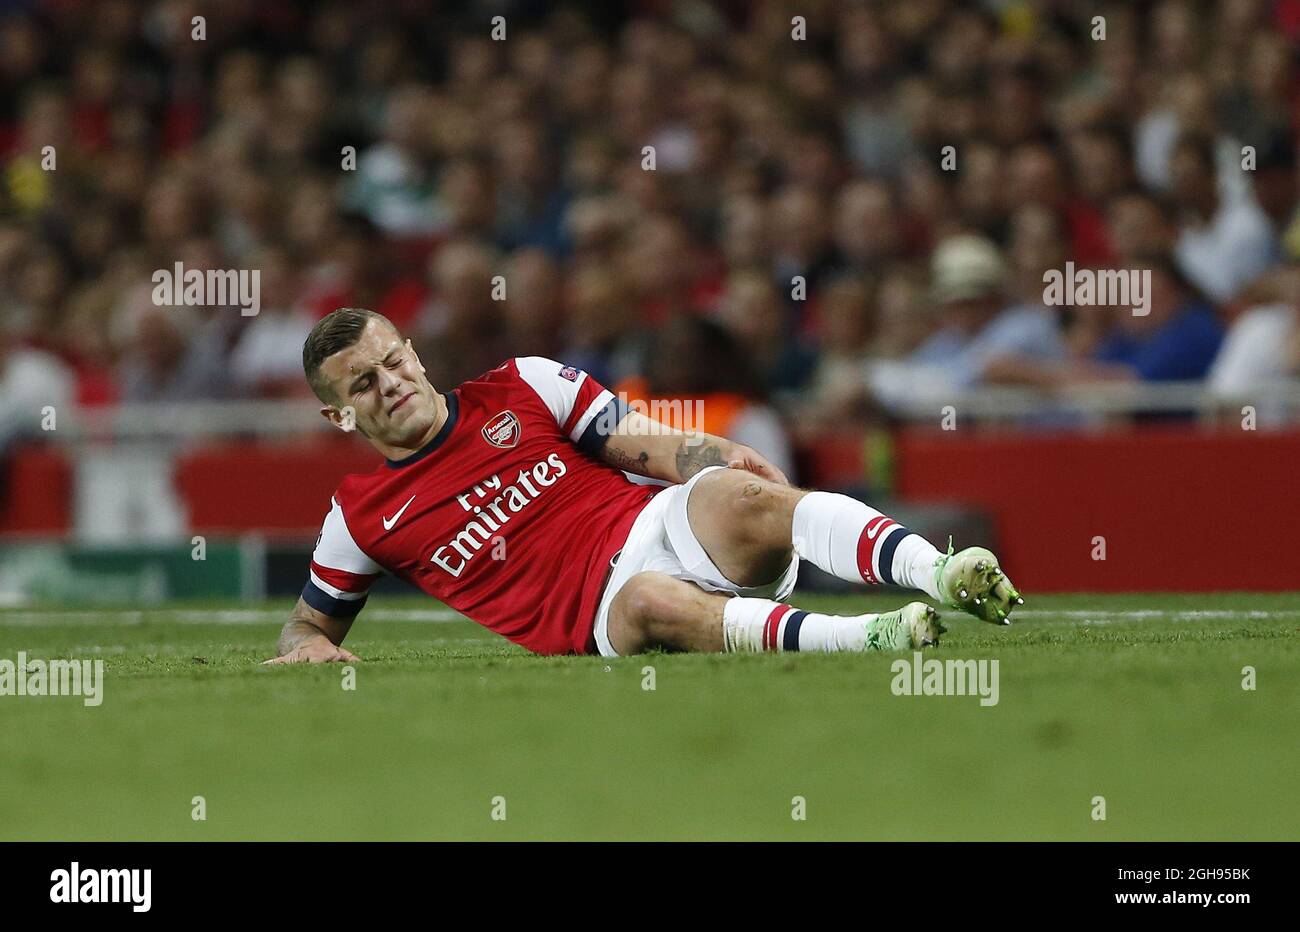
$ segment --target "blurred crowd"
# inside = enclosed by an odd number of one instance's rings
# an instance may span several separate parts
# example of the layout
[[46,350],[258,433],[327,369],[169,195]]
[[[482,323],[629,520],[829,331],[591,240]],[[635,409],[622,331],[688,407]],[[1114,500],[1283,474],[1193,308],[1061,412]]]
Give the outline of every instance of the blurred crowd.
[[[775,417],[809,430],[887,414],[911,397],[994,383],[1056,387],[1094,381],[1206,380],[1231,399],[1300,372],[1300,224],[1297,209],[1296,114],[1300,0],[1243,0],[1094,3],[1047,0],[553,3],[297,2],[158,0],[51,1],[0,4],[0,398],[73,399],[85,404],[305,395],[300,342],[315,320],[339,305],[373,307],[412,337],[436,386],[450,387],[515,355],[553,355],[642,397],[711,397],[758,432],[779,430]],[[261,313],[244,318],[237,308],[157,306],[150,275],[179,261],[188,269],[260,269]],[[1075,266],[1151,269],[1150,308],[1045,306],[1043,274]],[[505,41],[490,37],[494,15],[505,16]]]

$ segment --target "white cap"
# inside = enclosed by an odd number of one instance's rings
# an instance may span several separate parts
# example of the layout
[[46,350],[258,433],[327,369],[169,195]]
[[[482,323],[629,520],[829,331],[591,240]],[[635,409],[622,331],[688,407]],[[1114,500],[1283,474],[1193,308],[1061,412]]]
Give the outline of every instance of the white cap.
[[997,246],[985,237],[971,234],[961,234],[946,238],[936,248],[931,258],[932,296],[936,302],[943,303],[978,298],[998,291],[1002,286],[1005,268]]

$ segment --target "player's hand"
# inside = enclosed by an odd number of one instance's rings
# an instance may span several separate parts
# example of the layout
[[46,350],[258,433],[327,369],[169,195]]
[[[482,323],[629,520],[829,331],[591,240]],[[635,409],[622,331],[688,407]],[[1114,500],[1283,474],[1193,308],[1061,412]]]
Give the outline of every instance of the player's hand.
[[754,450],[750,448],[739,444],[734,444],[726,464],[731,468],[740,469],[751,472],[767,480],[783,485],[789,486],[790,482],[783,472]]
[[307,643],[286,654],[264,661],[263,665],[298,663],[358,662],[360,658],[348,651],[331,643],[327,639],[321,638]]

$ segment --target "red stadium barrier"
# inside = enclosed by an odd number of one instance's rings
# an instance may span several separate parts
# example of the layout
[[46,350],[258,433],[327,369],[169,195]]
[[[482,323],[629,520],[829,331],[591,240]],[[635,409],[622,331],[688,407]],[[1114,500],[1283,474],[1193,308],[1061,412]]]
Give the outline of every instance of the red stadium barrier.
[[373,471],[382,461],[374,451],[356,440],[341,436],[337,438],[314,438],[285,445],[241,444],[232,443],[207,446],[182,456],[176,464],[176,485],[188,508],[191,527],[197,533],[232,533],[249,530],[289,533],[309,533],[313,539],[330,507],[330,500],[341,479],[349,473]]
[[[984,509],[994,521],[1000,557],[1019,585],[1029,591],[1129,591],[1300,590],[1300,563],[1291,557],[1300,520],[1300,486],[1295,477],[1300,455],[1300,433],[1206,432],[1186,427],[1094,435],[1077,434],[1028,438],[1023,434],[955,434],[932,431],[903,433],[896,445],[897,492],[906,500],[955,502]],[[1093,537],[1104,537],[1106,560],[1093,560]]]
[[21,534],[60,534],[71,528],[73,500],[71,465],[59,449],[39,445],[21,446],[0,463],[0,533]]

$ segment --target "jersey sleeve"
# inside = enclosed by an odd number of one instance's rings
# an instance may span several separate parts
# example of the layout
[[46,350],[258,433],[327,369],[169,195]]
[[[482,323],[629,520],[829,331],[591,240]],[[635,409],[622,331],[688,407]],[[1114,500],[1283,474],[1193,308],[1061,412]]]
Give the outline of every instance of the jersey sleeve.
[[520,378],[529,385],[544,403],[562,432],[582,451],[592,456],[598,455],[629,409],[628,405],[583,371],[544,357],[519,357],[515,362]]
[[341,508],[336,499],[332,499],[330,511],[326,517],[311,560],[309,579],[302,593],[302,598],[310,607],[331,617],[350,618],[358,614],[365,603],[371,584],[383,573],[383,569],[366,555],[356,544],[348,528]]

